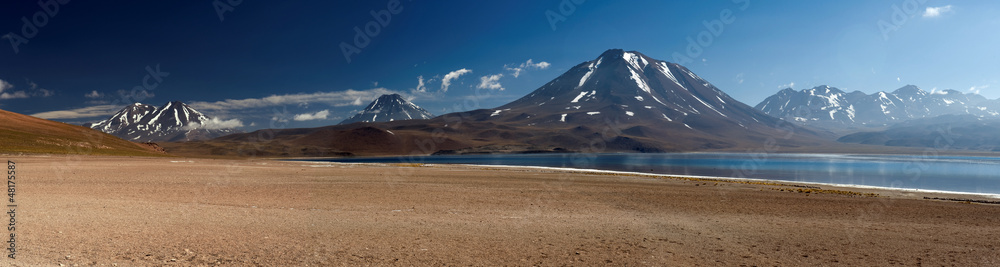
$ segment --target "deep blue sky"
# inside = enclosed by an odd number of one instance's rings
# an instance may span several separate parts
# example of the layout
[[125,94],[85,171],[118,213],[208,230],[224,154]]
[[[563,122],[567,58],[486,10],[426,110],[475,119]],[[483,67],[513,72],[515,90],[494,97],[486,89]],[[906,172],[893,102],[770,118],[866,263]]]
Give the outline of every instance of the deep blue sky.
[[[0,97],[0,109],[76,123],[99,120],[136,99],[135,94],[118,94],[142,85],[147,66],[169,73],[141,102],[159,106],[173,99],[189,103],[210,116],[239,121],[249,130],[264,127],[307,127],[334,124],[347,117],[384,92],[399,92],[435,114],[469,109],[495,107],[527,94],[580,62],[591,60],[607,49],[616,48],[639,51],[652,57],[682,64],[742,102],[753,105],[785,86],[801,89],[825,84],[849,91],[891,91],[910,83],[927,90],[977,91],[991,99],[1000,97],[1000,15],[996,1],[756,1],[583,1],[552,27],[546,13],[561,13],[559,5],[573,1],[400,1],[401,9],[348,64],[339,44],[354,42],[355,28],[375,21],[369,12],[386,9],[388,1],[244,1],[220,18],[211,1],[74,1],[66,3],[45,23],[15,54],[10,38],[0,39]],[[24,35],[22,17],[30,20],[44,10],[34,1],[7,1],[0,10],[0,34]],[[719,19],[722,12],[731,12],[733,19],[696,54],[686,53],[689,38],[711,33],[703,23]],[[481,89],[476,102],[471,100],[483,76],[497,75],[503,89]],[[546,68],[527,67],[515,78],[511,69],[529,60],[548,63]],[[444,75],[463,69],[470,71],[453,79],[446,93],[441,89]],[[417,92],[418,77],[425,79],[425,92]],[[691,56],[692,62],[676,59],[673,54]]]

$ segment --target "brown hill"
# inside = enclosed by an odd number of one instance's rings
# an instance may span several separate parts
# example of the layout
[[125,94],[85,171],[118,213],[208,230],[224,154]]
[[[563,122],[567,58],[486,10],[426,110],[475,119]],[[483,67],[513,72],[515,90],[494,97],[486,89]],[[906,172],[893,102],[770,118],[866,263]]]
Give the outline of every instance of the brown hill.
[[214,156],[313,157],[336,156],[413,155],[440,154],[574,152],[585,153],[620,152],[667,152],[716,150],[743,151],[747,149],[769,149],[773,145],[789,148],[832,145],[830,141],[809,131],[787,125],[782,126],[799,130],[788,136],[771,136],[756,132],[740,132],[729,129],[709,135],[704,132],[676,131],[634,121],[628,122],[615,121],[587,124],[568,124],[561,127],[526,125],[515,122],[499,122],[489,120],[492,110],[477,110],[468,112],[447,114],[430,120],[413,120],[384,123],[360,123],[312,128],[286,129],[268,129],[247,133],[229,135],[211,140],[160,144],[171,154],[191,156]]
[[142,156],[164,155],[147,145],[143,145],[123,140],[108,134],[88,128],[43,119],[7,111],[0,109],[0,153],[26,153],[59,154]]

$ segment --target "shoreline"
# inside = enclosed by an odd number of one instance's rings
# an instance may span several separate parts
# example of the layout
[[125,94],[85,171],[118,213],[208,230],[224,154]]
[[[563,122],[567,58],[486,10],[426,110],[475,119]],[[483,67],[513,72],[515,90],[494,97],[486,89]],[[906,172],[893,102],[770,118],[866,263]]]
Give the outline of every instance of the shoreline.
[[753,178],[724,177],[720,176],[680,175],[636,172],[618,171],[611,170],[585,169],[550,167],[530,166],[508,165],[487,165],[465,164],[458,164],[463,165],[482,167],[498,167],[521,168],[529,168],[548,169],[570,171],[580,171],[596,173],[623,174],[639,175],[652,177],[669,178],[694,178],[724,181],[730,180],[735,181],[748,181],[778,183],[788,183],[806,185],[815,185],[830,186],[842,188],[872,189],[877,190],[906,192],[913,193],[922,193],[977,196],[1000,199],[1000,193],[975,193],[955,191],[908,188],[900,188],[876,186],[865,185],[843,184],[815,182],[795,181]]
[[[513,169],[533,169],[550,170],[575,173],[613,174],[636,175],[653,178],[688,178],[703,179],[719,181],[747,181],[769,183],[784,183],[811,186],[826,186],[847,189],[857,189],[874,190],[890,192],[895,192],[901,194],[921,194],[930,195],[961,196],[987,198],[991,201],[1000,200],[1000,193],[982,193],[927,189],[911,188],[900,188],[879,186],[831,183],[781,180],[774,179],[746,178],[715,176],[685,175],[668,174],[592,169],[557,167],[531,166],[515,165],[501,165],[446,163],[411,163],[426,166],[433,166],[437,165],[446,166],[495,167]],[[395,164],[408,164],[406,163],[352,163],[325,161],[317,161],[302,159],[295,159],[294,162],[328,163],[333,164],[339,164],[391,166]]]

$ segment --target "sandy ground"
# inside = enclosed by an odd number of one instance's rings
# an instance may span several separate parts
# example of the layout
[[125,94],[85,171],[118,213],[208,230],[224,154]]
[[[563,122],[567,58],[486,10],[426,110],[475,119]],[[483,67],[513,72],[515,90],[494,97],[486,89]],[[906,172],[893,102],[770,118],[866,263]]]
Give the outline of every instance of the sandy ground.
[[857,265],[1000,266],[1000,205],[977,204],[919,199],[922,195],[880,192],[881,197],[862,197],[837,194],[787,192],[785,186],[574,173],[554,171],[453,166],[400,167],[396,166],[327,164],[257,160],[164,159],[66,156],[38,157],[4,156],[17,162],[17,259],[2,258],[0,265],[49,266],[265,265],[270,266],[389,265],[609,265],[752,266]]

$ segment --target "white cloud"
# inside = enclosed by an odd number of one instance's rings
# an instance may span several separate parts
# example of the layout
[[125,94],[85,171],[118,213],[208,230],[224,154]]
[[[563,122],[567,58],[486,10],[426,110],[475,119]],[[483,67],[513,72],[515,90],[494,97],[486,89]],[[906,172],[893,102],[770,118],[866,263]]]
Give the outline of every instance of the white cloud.
[[419,92],[426,92],[426,87],[425,82],[423,76],[418,76],[418,84],[415,90]]
[[222,120],[216,117],[217,118],[212,118],[202,124],[202,123],[193,122],[184,127],[188,130],[199,129],[206,129],[210,130],[225,129],[239,128],[245,125],[238,119]]
[[938,17],[943,14],[951,11],[952,6],[950,5],[945,5],[947,6],[933,7],[927,7],[923,15],[924,18],[931,18]]
[[8,99],[27,98],[30,96],[24,91],[3,92],[14,87],[12,84],[3,80],[0,80],[0,100],[4,99]]
[[29,91],[22,90],[18,91],[9,91],[8,89],[14,88],[14,86],[8,82],[0,80],[0,100],[9,99],[17,99],[33,97],[47,97],[51,96],[55,94],[53,91],[42,88],[38,88],[38,85],[33,82],[29,81],[30,89]]
[[122,107],[118,105],[99,105],[95,106],[66,110],[51,111],[32,114],[32,116],[44,119],[74,119],[83,118],[106,117],[115,114]]
[[791,83],[781,85],[780,84],[779,89],[792,88],[793,88],[795,84],[794,82],[789,82]]
[[3,80],[0,80],[0,92],[2,92],[7,89],[8,89],[15,87],[11,84]]
[[498,81],[504,74],[495,74],[493,75],[481,76],[481,83],[476,87],[482,89],[501,90],[505,90],[502,86]]
[[103,97],[103,94],[100,93],[95,90],[93,90],[93,91],[89,93],[84,95],[87,98],[99,98]]
[[989,85],[981,85],[979,86],[972,86],[968,91],[968,92],[976,94],[980,94],[981,90],[989,87]]
[[441,91],[443,92],[447,92],[451,84],[451,81],[457,78],[462,75],[472,72],[472,70],[467,69],[463,68],[446,74],[442,80],[442,84]]
[[30,87],[33,92],[32,95],[36,96],[47,97],[51,96],[55,94],[53,91],[42,88],[39,88],[39,87],[36,83],[32,81],[28,81]]
[[195,101],[188,105],[199,110],[219,110],[223,111],[256,108],[281,106],[286,105],[298,105],[302,103],[315,103],[324,104],[336,107],[357,105],[354,103],[374,99],[383,94],[391,94],[396,92],[383,88],[372,89],[361,91],[351,89],[343,91],[331,92],[302,93],[296,94],[274,95],[261,98],[231,99],[213,102]]
[[736,81],[739,83],[737,84],[742,84],[744,81],[744,73],[740,73],[736,75]]
[[350,105],[357,106],[363,105],[363,101],[362,101],[361,97],[357,97]]
[[0,93],[0,100],[5,99],[10,99],[27,98],[29,97],[27,93],[24,91],[14,91],[9,93],[7,92]]
[[518,78],[521,73],[526,70],[533,69],[545,69],[549,67],[550,63],[543,61],[534,64],[532,59],[529,59],[525,62],[520,64],[516,67],[510,67],[506,65],[503,67],[507,70],[512,72],[512,76]]
[[329,110],[324,110],[314,113],[310,113],[298,114],[294,116],[293,120],[297,121],[318,120],[325,120],[330,113]]

